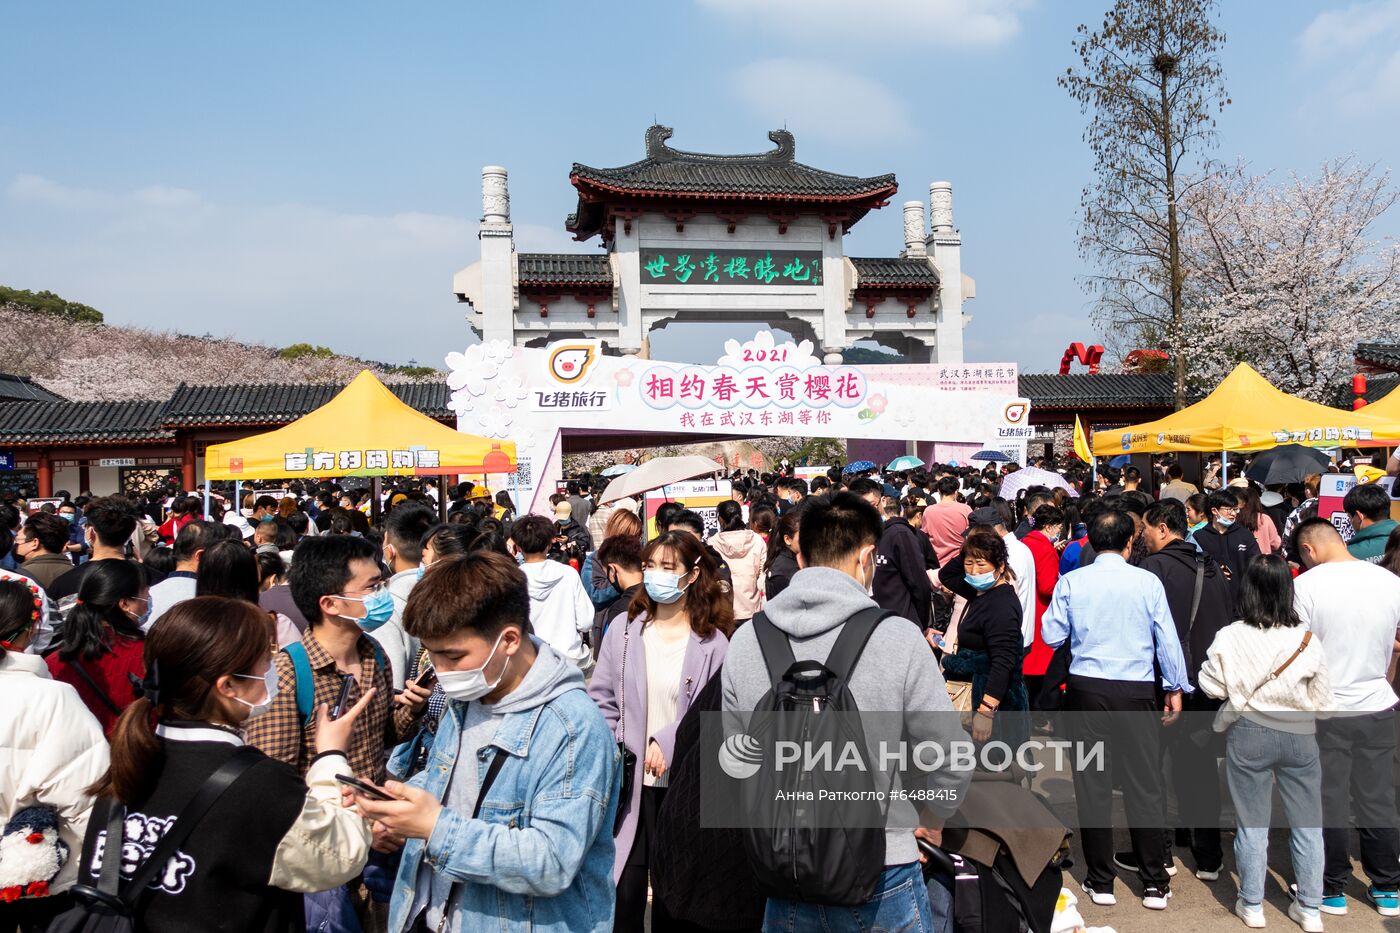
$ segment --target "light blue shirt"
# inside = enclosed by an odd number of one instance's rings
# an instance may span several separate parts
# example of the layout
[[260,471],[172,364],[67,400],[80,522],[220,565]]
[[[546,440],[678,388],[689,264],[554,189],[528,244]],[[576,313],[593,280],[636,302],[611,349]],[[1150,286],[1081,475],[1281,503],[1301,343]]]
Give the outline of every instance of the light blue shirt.
[[1183,654],[1163,586],[1153,573],[1129,565],[1120,554],[1100,553],[1094,563],[1060,577],[1042,619],[1041,634],[1046,644],[1054,649],[1069,640],[1072,654],[1070,674],[1121,682],[1152,682],[1154,674],[1153,663],[1154,651],[1162,672],[1163,687],[1168,691],[1191,691]]

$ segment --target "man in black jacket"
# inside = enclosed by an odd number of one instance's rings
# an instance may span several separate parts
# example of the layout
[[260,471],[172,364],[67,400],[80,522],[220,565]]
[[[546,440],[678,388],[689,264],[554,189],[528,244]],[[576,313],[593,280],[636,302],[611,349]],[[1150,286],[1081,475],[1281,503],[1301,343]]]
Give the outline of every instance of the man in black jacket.
[[595,564],[603,570],[608,582],[619,594],[609,604],[596,611],[590,642],[595,659],[600,649],[603,636],[608,625],[619,616],[625,614],[633,598],[643,585],[643,573],[641,557],[642,543],[641,538],[629,536],[614,536],[604,540],[595,553],[594,558]]
[[1194,538],[1197,545],[1225,571],[1226,578],[1232,582],[1232,591],[1237,589],[1248,564],[1261,554],[1253,532],[1237,522],[1240,499],[1234,489],[1226,488],[1211,493],[1207,500],[1208,524],[1195,533]]
[[[1173,500],[1162,500],[1147,512],[1142,533],[1149,553],[1141,566],[1161,579],[1184,653],[1190,684],[1198,688],[1198,674],[1215,635],[1234,620],[1233,591],[1216,562],[1185,539],[1188,526],[1183,504]],[[1198,879],[1213,881],[1218,879],[1222,862],[1219,789],[1215,752],[1205,732],[1221,703],[1197,689],[1183,698],[1183,710],[1187,715],[1164,733],[1164,745],[1171,759],[1171,776],[1181,822],[1187,826]]]
[[877,544],[872,596],[881,608],[913,621],[926,630],[932,619],[932,586],[924,553],[918,539],[923,534],[915,529],[901,516],[897,500],[888,498],[891,508],[881,508],[886,499],[882,485],[870,479],[860,479],[851,484],[851,490],[880,510],[884,519],[883,532]]

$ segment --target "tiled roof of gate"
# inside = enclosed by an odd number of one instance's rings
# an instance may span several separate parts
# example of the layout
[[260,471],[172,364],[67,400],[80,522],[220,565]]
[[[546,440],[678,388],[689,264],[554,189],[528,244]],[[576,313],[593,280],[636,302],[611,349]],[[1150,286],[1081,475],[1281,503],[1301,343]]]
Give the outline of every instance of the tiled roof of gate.
[[866,258],[850,257],[857,273],[857,287],[884,286],[903,286],[937,288],[940,280],[937,272],[928,260],[917,258],[904,258],[890,257]]
[[1357,346],[1355,353],[1356,360],[1382,368],[1400,371],[1400,344],[1362,343]]
[[62,397],[43,388],[27,377],[12,374],[0,373],[0,403],[16,401],[63,401]]
[[611,287],[613,283],[612,269],[607,254],[529,253],[519,253],[518,257],[519,285],[593,285]]
[[838,174],[810,167],[795,160],[795,138],[786,130],[773,130],[767,135],[778,147],[764,153],[725,155],[689,152],[673,149],[665,143],[673,130],[656,124],[646,132],[647,156],[642,160],[614,168],[596,168],[575,162],[570,175],[575,184],[593,182],[611,190],[643,194],[721,194],[809,198],[815,200],[852,200],[877,195],[889,197],[898,187],[894,174],[865,177]]

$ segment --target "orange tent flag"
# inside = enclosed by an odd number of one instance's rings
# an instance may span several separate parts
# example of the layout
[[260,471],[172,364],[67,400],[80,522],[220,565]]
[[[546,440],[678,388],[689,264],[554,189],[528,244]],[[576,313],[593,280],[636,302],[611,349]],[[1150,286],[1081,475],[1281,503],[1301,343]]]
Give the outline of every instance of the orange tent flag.
[[1092,456],[1090,450],[1090,446],[1087,437],[1078,415],[1076,415],[1073,438],[1074,450],[1076,454],[1083,462],[1088,463],[1092,462]]

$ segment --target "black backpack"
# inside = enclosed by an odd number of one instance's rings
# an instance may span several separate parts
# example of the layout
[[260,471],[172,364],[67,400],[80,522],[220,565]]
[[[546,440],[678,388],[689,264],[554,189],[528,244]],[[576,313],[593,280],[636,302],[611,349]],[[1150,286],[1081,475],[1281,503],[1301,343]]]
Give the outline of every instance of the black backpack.
[[237,749],[229,759],[210,775],[176,817],[169,828],[127,881],[121,881],[120,869],[123,861],[126,807],[119,802],[102,800],[94,809],[94,816],[106,804],[107,836],[100,849],[103,861],[97,885],[74,884],[70,890],[75,906],[54,918],[48,928],[48,933],[131,933],[141,928],[138,921],[140,905],[149,885],[158,877],[178,848],[198,825],[200,820],[229,787],[265,756],[245,745]]
[[[826,661],[796,661],[788,638],[761,612],[751,623],[773,684],[752,713],[747,729],[763,758],[757,774],[741,783],[741,800],[750,825],[743,831],[745,851],[759,890],[771,898],[839,906],[864,904],[872,898],[885,865],[885,806],[874,798],[875,778],[869,762],[859,778],[837,777],[821,768],[775,767],[776,742],[791,741],[844,748],[851,742],[867,758],[864,732],[847,682],[876,625],[893,614],[872,606],[846,620]],[[871,792],[866,800],[821,800],[823,790]]]

